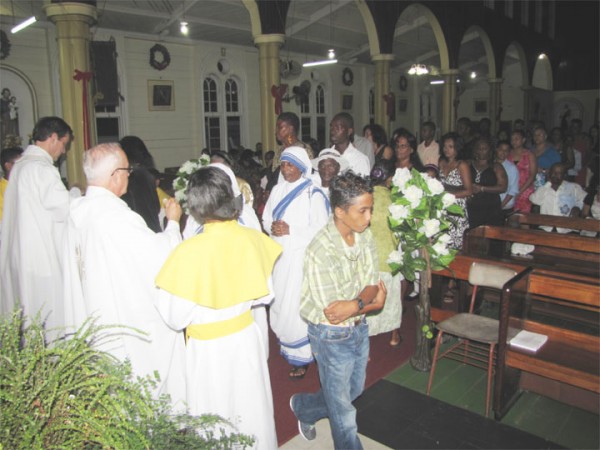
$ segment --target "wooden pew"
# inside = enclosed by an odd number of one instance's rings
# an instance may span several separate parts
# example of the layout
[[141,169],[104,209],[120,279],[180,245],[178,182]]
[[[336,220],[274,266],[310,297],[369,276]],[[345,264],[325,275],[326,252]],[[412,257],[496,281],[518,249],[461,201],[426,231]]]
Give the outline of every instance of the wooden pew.
[[[600,280],[580,279],[541,273],[529,268],[508,283],[502,293],[501,301],[499,339],[495,380],[494,411],[496,419],[502,418],[523,390],[533,391],[597,413],[600,403],[600,340],[598,332],[598,319],[600,311]],[[571,324],[549,320],[543,315],[533,314],[531,304],[539,299],[550,299],[571,308],[595,314],[595,328],[585,324]],[[508,336],[522,329],[546,335],[549,340],[535,353],[529,352],[512,347],[507,342]]]
[[575,218],[529,213],[513,213],[507,219],[507,226],[514,228],[536,229],[540,226],[548,226],[564,228],[568,228],[577,231],[587,231],[600,233],[600,221],[591,219]]
[[[551,233],[540,230],[533,230],[494,226],[481,226],[465,232],[462,254],[472,256],[484,257],[506,262],[572,274],[581,274],[593,276],[600,276],[600,240],[593,237],[586,237],[575,234],[565,234]],[[536,249],[529,255],[520,256],[511,254],[510,250],[513,243],[520,243],[534,245]]]

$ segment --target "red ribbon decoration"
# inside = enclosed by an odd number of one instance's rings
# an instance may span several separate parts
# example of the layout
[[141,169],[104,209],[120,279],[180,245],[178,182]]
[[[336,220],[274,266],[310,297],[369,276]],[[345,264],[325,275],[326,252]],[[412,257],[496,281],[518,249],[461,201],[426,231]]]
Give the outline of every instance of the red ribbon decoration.
[[282,84],[279,86],[272,85],[271,92],[275,100],[275,114],[278,115],[282,113],[282,99],[283,95],[287,92],[288,84]]
[[88,88],[87,90],[88,83],[92,78],[94,72],[82,72],[75,68],[75,74],[72,78],[76,81],[83,81],[82,96],[83,94],[83,130],[84,150],[91,148],[91,142],[89,132],[89,119],[88,100],[87,102],[88,94]]

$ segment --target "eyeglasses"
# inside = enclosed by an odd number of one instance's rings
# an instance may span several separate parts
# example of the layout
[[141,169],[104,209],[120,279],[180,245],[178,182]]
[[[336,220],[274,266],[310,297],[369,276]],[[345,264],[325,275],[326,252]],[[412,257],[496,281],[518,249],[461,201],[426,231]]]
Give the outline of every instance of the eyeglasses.
[[134,169],[130,167],[125,167],[127,168],[117,168],[111,173],[111,177],[112,176],[119,171],[125,171],[129,174],[127,175],[131,174]]

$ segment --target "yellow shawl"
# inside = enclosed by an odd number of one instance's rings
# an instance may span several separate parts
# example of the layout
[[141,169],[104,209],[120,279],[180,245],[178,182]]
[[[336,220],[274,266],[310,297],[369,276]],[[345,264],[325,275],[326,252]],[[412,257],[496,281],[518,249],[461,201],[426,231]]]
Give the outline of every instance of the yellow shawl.
[[216,309],[226,308],[243,302],[260,298],[268,294],[269,290],[267,282],[272,272],[274,264],[282,250],[280,245],[265,235],[257,231],[240,225],[235,221],[206,223],[203,233],[185,241],[174,250],[165,263],[155,280],[157,286],[174,295],[194,302],[200,305]]

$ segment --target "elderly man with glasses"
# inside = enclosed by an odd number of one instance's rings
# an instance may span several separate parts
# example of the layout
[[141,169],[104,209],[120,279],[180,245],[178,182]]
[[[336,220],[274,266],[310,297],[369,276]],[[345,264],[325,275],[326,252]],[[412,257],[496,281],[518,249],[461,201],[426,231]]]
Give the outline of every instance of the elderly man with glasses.
[[184,339],[180,332],[176,332],[167,327],[152,304],[158,292],[153,281],[170,253],[181,241],[179,222],[182,213],[181,208],[173,198],[165,203],[166,216],[169,220],[164,232],[156,233],[150,229],[142,217],[131,209],[120,197],[126,192],[131,169],[125,153],[117,143],[98,144],[84,153],[83,167],[88,183],[86,195],[71,204],[68,223],[65,265],[66,294],[65,299],[65,322],[68,327],[77,327],[90,317],[96,317],[99,325],[121,325],[128,328],[110,328],[103,331],[108,337],[98,345],[122,361],[129,358],[134,375],[151,376],[157,372],[160,378],[154,394],[170,393],[174,407],[179,408],[185,396],[183,361]]

